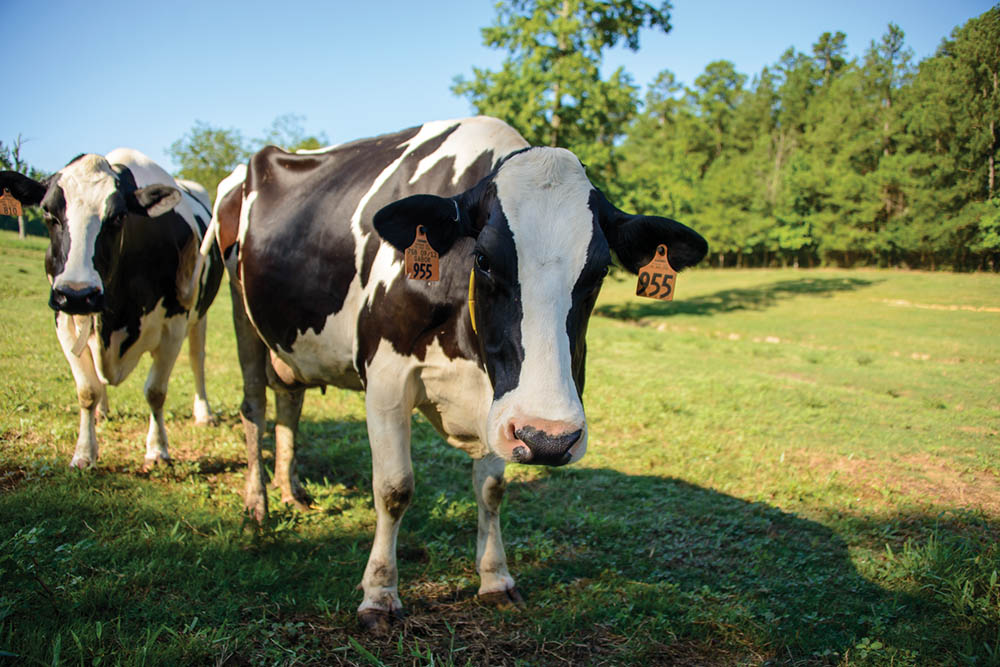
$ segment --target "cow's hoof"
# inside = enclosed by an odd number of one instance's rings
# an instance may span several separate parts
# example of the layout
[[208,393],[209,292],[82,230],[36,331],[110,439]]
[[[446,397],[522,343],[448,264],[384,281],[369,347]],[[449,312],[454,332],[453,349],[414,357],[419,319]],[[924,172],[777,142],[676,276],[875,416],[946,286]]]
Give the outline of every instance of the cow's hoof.
[[478,594],[478,599],[485,604],[495,606],[501,609],[505,609],[520,608],[525,606],[524,599],[517,588],[513,587],[502,591],[496,591]]
[[314,500],[304,489],[298,488],[293,493],[282,493],[282,502],[292,506],[301,511],[307,511],[312,509]]
[[144,463],[142,471],[147,473],[160,466],[171,466],[173,462],[169,457],[156,457],[152,458],[148,458],[144,459]]
[[303,512],[312,510],[312,499],[307,496],[305,500],[295,497],[283,497],[282,502],[293,507],[298,510]]
[[367,633],[375,635],[386,635],[390,633],[393,625],[401,619],[401,612],[391,612],[379,609],[370,608],[358,612],[358,618],[361,628]]
[[268,510],[266,500],[259,502],[246,502],[244,505],[244,512],[247,518],[252,520],[258,524],[263,525],[267,518],[268,514]]
[[201,427],[214,427],[219,425],[219,420],[217,416],[213,414],[203,415],[195,417],[194,421],[196,426]]
[[89,469],[94,466],[94,462],[88,458],[78,457],[74,456],[70,463],[70,468],[73,468],[83,470]]

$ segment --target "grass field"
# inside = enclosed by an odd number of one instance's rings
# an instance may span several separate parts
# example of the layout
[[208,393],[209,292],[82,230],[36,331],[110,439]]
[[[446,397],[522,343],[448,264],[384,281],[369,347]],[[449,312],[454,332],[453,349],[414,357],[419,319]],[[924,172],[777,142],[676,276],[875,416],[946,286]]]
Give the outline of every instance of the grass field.
[[40,240],[0,231],[0,653],[12,663],[85,665],[270,664],[452,665],[669,664],[1000,665],[1000,276],[822,270],[690,271],[680,276],[675,304],[635,299],[631,280],[609,280],[591,322],[586,395],[592,441],[582,463],[565,469],[511,466],[502,520],[510,566],[529,604],[521,610],[496,610],[477,603],[474,564],[476,512],[467,457],[443,444],[423,418],[414,416],[415,498],[400,534],[400,589],[409,616],[392,637],[375,640],[359,632],[354,615],[374,524],[362,396],[333,389],[308,394],[301,427],[300,473],[317,506],[305,514],[282,507],[273,493],[271,524],[257,531],[241,518],[244,459],[238,408],[241,394],[227,290],[210,312],[209,393],[221,425],[204,429],[191,425],[192,378],[184,352],[173,375],[167,406],[173,467],[141,473],[147,413],[141,390],[148,362],[111,393],[111,417],[100,425],[101,461],[85,473],[68,470],[78,424],[75,390],[52,328]]

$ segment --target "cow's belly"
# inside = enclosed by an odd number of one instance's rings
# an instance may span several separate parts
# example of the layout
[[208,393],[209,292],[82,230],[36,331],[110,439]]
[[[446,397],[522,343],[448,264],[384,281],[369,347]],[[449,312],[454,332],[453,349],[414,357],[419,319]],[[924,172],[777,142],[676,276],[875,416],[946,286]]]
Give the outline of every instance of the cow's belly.
[[278,347],[274,352],[291,367],[297,379],[307,385],[328,385],[357,390],[363,389],[355,365],[355,341],[357,326],[356,308],[360,298],[360,287],[356,279],[350,289],[343,308],[338,313],[328,316],[319,333],[311,329],[299,334],[292,345],[290,351]]
[[465,451],[474,458],[480,458],[486,454],[485,435],[486,423],[492,395],[492,390],[486,373],[474,362],[464,359],[449,359],[444,353],[437,340],[428,347],[424,363],[418,372],[422,391],[418,401],[418,406],[448,443]]

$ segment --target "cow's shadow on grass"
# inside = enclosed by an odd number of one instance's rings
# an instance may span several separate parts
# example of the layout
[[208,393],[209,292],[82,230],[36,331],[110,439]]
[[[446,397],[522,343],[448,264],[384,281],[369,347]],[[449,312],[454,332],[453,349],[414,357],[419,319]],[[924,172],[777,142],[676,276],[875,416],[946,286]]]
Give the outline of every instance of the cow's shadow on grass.
[[[675,479],[590,468],[544,469],[530,481],[511,481],[501,515],[510,568],[528,600],[525,611],[498,614],[474,600],[476,517],[469,458],[440,442],[423,419],[415,419],[413,448],[417,488],[399,536],[400,591],[411,613],[403,634],[445,655],[457,644],[473,662],[497,660],[496,647],[530,662],[551,663],[527,650],[548,643],[567,646],[565,658],[588,664],[598,631],[622,660],[648,654],[653,662],[672,660],[671,646],[698,645],[692,664],[769,658],[792,663],[837,662],[868,637],[908,636],[907,646],[930,660],[947,616],[933,600],[911,598],[872,583],[856,569],[843,536],[826,524]],[[108,471],[27,470],[13,488],[0,494],[0,510],[9,519],[1,531],[7,576],[0,597],[0,611],[35,634],[4,640],[19,650],[72,629],[80,641],[79,657],[99,657],[102,645],[156,648],[150,628],[164,627],[186,640],[162,659],[195,662],[214,655],[226,631],[240,663],[286,659],[290,652],[306,652],[321,662],[334,662],[351,636],[387,659],[395,640],[380,644],[358,633],[353,612],[362,595],[353,587],[361,579],[372,538],[370,464],[363,420],[303,422],[299,473],[322,507],[304,514],[274,504],[270,528],[256,532],[239,519],[239,498],[204,481],[218,470],[213,461],[180,480],[145,478]],[[865,525],[828,522],[854,542],[877,541],[900,522],[866,520]],[[99,636],[110,618],[121,618],[110,641]],[[970,527],[961,522],[935,529],[958,535]],[[918,522],[912,534],[926,538],[929,528]],[[73,661],[79,651],[63,646]],[[50,649],[37,654],[47,662]]]
[[742,310],[761,310],[772,307],[784,300],[800,296],[827,296],[840,292],[852,291],[868,287],[879,281],[856,278],[831,278],[809,277],[790,280],[783,280],[754,287],[722,290],[709,294],[690,298],[684,297],[668,304],[649,299],[633,300],[623,303],[601,304],[596,307],[594,313],[599,316],[634,321],[649,317],[666,317],[676,315],[689,315],[708,316]]

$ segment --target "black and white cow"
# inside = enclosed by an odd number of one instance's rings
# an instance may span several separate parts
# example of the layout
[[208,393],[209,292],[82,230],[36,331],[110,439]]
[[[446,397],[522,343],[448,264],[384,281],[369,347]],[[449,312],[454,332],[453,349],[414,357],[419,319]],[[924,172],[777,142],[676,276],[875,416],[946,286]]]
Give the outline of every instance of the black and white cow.
[[195,379],[194,420],[203,424],[213,419],[205,391],[204,372],[206,313],[218,290],[224,268],[217,247],[205,244],[207,260],[198,253],[211,216],[207,191],[196,183],[176,180],[141,152],[120,147],[104,157],[92,154],[81,155],[43,183],[12,172],[0,172],[0,183],[25,205],[40,205],[51,237],[44,264],[51,284],[49,304],[54,310],[57,335],[76,382],[80,411],[80,430],[71,467],[91,467],[99,457],[95,428],[96,417],[107,413],[107,385],[117,385],[129,375],[146,351],[154,358],[144,391],[152,412],[146,443],[146,466],[169,460],[163,410],[169,377],[185,337],[189,339],[190,360]]
[[[397,592],[396,542],[399,524],[415,490],[410,447],[411,412],[419,408],[447,441],[471,455],[479,521],[476,563],[481,579],[479,594],[497,602],[520,601],[507,565],[498,520],[506,462],[561,465],[579,460],[587,448],[588,433],[582,401],[586,326],[603,280],[614,257],[634,273],[666,242],[674,269],[695,265],[707,251],[705,240],[686,226],[664,218],[629,215],[615,208],[588,180],[583,165],[569,150],[529,147],[520,135],[499,120],[480,117],[435,123],[305,154],[291,154],[269,146],[219,188],[215,222],[232,280],[234,305],[242,303],[246,311],[234,313],[245,382],[244,418],[249,459],[245,504],[259,519],[267,511],[259,449],[268,382],[277,389],[276,479],[285,501],[308,501],[294,476],[293,439],[305,387],[331,385],[364,390],[371,452],[377,527],[362,585],[365,595],[358,614],[366,627],[384,627],[402,607]],[[416,281],[404,276],[403,255],[420,226],[440,256],[440,281]]]

